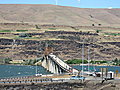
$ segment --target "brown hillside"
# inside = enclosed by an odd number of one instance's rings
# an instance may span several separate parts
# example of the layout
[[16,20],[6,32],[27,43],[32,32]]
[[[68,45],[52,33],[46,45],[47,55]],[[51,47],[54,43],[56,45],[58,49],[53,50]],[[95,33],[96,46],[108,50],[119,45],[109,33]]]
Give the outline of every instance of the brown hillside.
[[65,25],[88,26],[92,26],[90,25],[95,24],[95,26],[99,26],[98,24],[102,25],[100,26],[104,26],[119,27],[120,25],[120,9],[93,9],[83,8],[67,7],[63,6],[47,5],[41,5],[39,4],[35,5],[27,4],[29,5],[21,4],[1,4],[0,7],[0,23],[20,23],[22,22],[36,24],[50,24]]
[[120,9],[94,9],[82,8],[70,7],[62,6],[48,5],[44,5],[36,4],[38,5],[24,4],[0,4],[0,64],[5,58],[10,58],[14,60],[28,60],[42,57],[43,55],[44,48],[46,44],[54,49],[54,54],[58,56],[64,60],[75,59],[81,59],[82,57],[82,52],[83,38],[85,41],[85,54],[84,56],[87,61],[88,53],[88,46],[90,49],[90,59],[93,60],[109,60],[120,59]]

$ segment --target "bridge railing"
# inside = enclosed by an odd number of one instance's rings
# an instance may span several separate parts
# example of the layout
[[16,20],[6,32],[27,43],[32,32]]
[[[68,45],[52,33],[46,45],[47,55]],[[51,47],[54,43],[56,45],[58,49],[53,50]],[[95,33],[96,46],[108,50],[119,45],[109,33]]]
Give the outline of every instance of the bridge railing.
[[67,71],[69,72],[73,72],[73,70],[77,72],[78,72],[78,71],[74,69],[63,61],[56,56],[52,54],[49,54],[50,57],[56,62],[63,68]]

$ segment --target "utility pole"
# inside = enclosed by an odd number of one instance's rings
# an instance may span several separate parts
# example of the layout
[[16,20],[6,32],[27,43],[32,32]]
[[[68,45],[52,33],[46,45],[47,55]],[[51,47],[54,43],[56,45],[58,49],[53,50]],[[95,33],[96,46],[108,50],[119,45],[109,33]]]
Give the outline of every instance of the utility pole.
[[37,67],[37,58],[36,61],[36,77],[37,75],[37,70],[38,72]]
[[56,4],[57,6],[58,4],[58,0],[55,0]]
[[90,49],[88,45],[88,72],[90,72]]
[[[58,0],[55,0],[56,10],[57,11]],[[55,23],[57,26],[57,13],[55,16]]]
[[[84,61],[84,40],[83,38],[82,50],[82,77],[83,77],[84,65],[83,67]],[[83,78],[82,81],[83,83]]]

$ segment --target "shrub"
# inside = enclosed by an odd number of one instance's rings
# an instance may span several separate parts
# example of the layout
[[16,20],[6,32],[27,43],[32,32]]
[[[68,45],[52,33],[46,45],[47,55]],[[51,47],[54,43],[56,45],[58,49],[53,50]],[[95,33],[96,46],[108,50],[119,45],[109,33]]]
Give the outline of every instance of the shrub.
[[9,64],[9,63],[11,60],[11,58],[5,58],[4,60],[4,64]]
[[91,61],[90,63],[94,64],[97,63],[101,63],[99,64],[106,63],[107,63],[107,61]]
[[15,30],[18,32],[25,32],[29,30],[27,30]]
[[11,30],[0,30],[0,32],[11,32]]
[[[82,60],[76,59],[72,59],[74,60],[69,60],[65,62],[68,64],[78,64],[82,63]],[[88,61],[86,60],[84,60],[84,64],[88,63]]]
[[112,35],[117,36],[115,35],[120,35],[120,33],[104,33],[107,35]]
[[96,30],[96,33],[98,33],[102,30]]

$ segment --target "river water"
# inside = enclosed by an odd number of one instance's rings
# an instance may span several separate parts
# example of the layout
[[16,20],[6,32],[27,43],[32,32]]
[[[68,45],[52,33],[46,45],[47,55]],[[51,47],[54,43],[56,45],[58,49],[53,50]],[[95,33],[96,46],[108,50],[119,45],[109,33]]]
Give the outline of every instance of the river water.
[[[37,74],[36,73],[36,66],[25,66],[11,65],[0,65],[0,78],[4,78],[15,77],[30,76]],[[97,70],[95,71],[100,71],[100,68],[108,68],[109,71],[111,71],[115,72],[117,69],[120,73],[120,67],[118,66],[90,66],[89,70],[90,69],[92,71]],[[47,72],[43,67],[39,66],[37,66],[37,72],[40,74],[50,74],[50,72]],[[76,66],[72,66],[75,68],[81,70],[82,66],[78,66],[80,65]],[[86,70],[87,72],[88,68],[87,66],[86,66],[84,66],[84,70]]]
[[[0,65],[0,78],[4,78],[13,77],[18,77],[21,76],[19,77],[26,76],[31,76],[36,74],[36,66],[26,66],[12,65]],[[39,66],[37,66],[37,72],[40,74],[50,74],[50,73],[46,71],[43,67]]]

